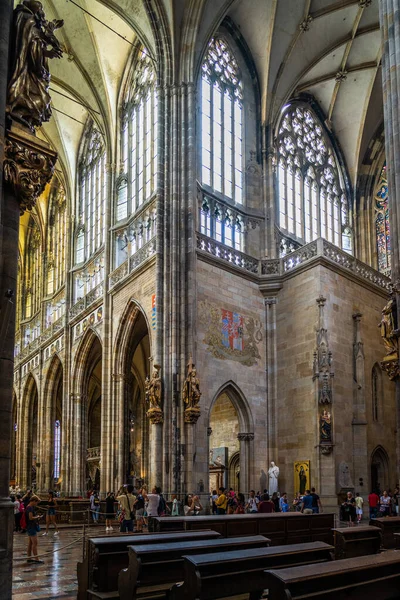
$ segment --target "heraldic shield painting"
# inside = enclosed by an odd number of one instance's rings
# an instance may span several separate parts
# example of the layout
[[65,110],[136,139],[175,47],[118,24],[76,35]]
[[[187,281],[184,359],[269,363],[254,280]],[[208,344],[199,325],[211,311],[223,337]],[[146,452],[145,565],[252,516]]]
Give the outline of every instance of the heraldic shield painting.
[[206,331],[203,341],[208,347],[208,351],[216,358],[224,360],[232,360],[237,361],[247,366],[251,366],[256,363],[260,356],[257,346],[262,340],[262,324],[255,319],[227,309],[221,308],[214,304],[206,301],[199,302],[199,316],[200,322],[206,327]]

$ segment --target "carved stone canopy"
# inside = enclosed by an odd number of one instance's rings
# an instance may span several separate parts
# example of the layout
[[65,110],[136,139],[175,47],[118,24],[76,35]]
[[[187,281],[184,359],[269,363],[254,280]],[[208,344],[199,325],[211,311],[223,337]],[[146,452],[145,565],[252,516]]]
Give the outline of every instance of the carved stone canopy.
[[21,214],[34,207],[39,196],[44,190],[46,185],[52,178],[57,158],[57,153],[50,149],[47,144],[18,126],[13,125],[7,133],[5,145],[4,174],[5,184],[15,196],[19,202]]
[[243,432],[237,434],[237,437],[239,441],[250,441],[254,440],[254,433],[250,432]]

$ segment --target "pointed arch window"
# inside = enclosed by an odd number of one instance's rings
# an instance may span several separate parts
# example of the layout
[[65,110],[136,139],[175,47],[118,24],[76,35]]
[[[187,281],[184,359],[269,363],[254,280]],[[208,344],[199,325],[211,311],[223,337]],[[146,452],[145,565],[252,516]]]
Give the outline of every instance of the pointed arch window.
[[124,220],[137,211],[139,207],[149,200],[155,192],[156,184],[158,148],[158,132],[157,128],[158,116],[158,97],[156,87],[156,75],[152,61],[146,49],[142,49],[139,53],[124,100],[122,111],[121,134],[121,173],[117,183],[117,202],[115,220],[118,222]]
[[373,420],[377,422],[381,419],[381,412],[383,404],[383,389],[382,372],[378,364],[374,364],[372,371],[372,414]]
[[352,252],[352,237],[349,223],[347,198],[344,189],[343,177],[331,143],[319,119],[310,107],[298,102],[287,105],[284,109],[277,136],[277,190],[279,214],[279,226],[285,234],[294,237],[299,243],[308,243],[321,236],[347,252]]
[[375,229],[378,267],[379,271],[390,277],[391,275],[391,242],[389,216],[389,203],[386,162],[381,171],[375,194],[374,211],[375,209]]
[[80,263],[86,261],[104,244],[105,232],[105,212],[107,187],[106,164],[106,154],[104,141],[102,135],[91,122],[85,134],[86,139],[83,147],[79,169],[78,209],[79,221],[76,233],[75,250],[75,262]]
[[25,263],[24,290],[24,318],[29,319],[39,310],[41,297],[40,288],[41,259],[42,251],[42,242],[40,229],[38,224],[31,214],[29,221],[26,250]]
[[65,283],[66,263],[66,256],[65,252],[66,246],[66,199],[65,190],[63,186],[60,182],[56,181],[53,186],[49,207],[49,226],[48,235],[47,268],[47,294],[52,295]]
[[213,38],[210,42],[202,66],[201,93],[201,179],[203,184],[239,203],[243,203],[243,91],[241,73],[237,62],[226,41],[221,38]]

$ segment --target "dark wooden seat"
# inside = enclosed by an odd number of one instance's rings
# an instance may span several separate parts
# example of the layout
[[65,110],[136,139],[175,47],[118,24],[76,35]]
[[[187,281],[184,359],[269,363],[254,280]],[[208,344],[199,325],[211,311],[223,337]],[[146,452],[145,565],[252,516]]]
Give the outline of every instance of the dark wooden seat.
[[394,533],[395,545],[395,547],[398,551],[400,548],[400,533]]
[[369,525],[381,528],[382,536],[382,544],[385,549],[391,549],[396,547],[396,541],[394,537],[394,533],[400,533],[400,517],[381,517],[383,518],[371,519]]
[[379,528],[370,526],[354,526],[356,527],[338,528],[333,529],[334,534],[335,556],[336,559],[352,558],[360,556],[375,554],[380,551],[382,543],[382,536]]
[[286,513],[231,515],[223,515],[180,517],[156,517],[155,520],[159,531],[185,530],[212,529],[219,532],[225,537],[237,537],[243,535],[264,535],[271,539],[271,545],[292,544],[320,541],[332,544],[333,540],[334,515],[329,513],[307,515],[297,512]]
[[194,540],[217,539],[221,537],[219,533],[211,530],[176,533],[150,534],[136,534],[99,537],[88,539],[86,545],[86,553],[84,561],[77,564],[78,587],[78,600],[86,600],[92,596],[94,592],[105,593],[116,591],[118,587],[118,575],[120,570],[128,566],[128,547],[133,544],[138,544],[142,545],[159,543],[161,540],[166,543],[184,540]]
[[133,600],[146,586],[146,596],[149,592],[149,587],[153,586],[155,592],[159,592],[161,588],[166,592],[173,583],[182,580],[184,561],[183,556],[201,553],[205,554],[212,553],[229,553],[234,549],[243,552],[248,549],[253,549],[257,552],[262,551],[267,547],[270,541],[263,536],[244,536],[237,538],[223,538],[212,540],[181,541],[176,543],[161,544],[142,546],[134,545],[129,548],[129,567],[120,572],[118,583],[119,596],[121,600]]
[[280,570],[270,570],[266,572],[266,585],[269,591],[268,600],[384,600],[392,600],[400,598],[400,554],[394,550],[375,555],[353,558],[342,561],[335,561],[329,564],[311,565]]
[[169,592],[167,600],[210,600],[249,593],[251,600],[260,598],[265,587],[265,568],[282,568],[291,565],[306,565],[310,563],[322,563],[332,560],[334,547],[322,542],[311,542],[313,543],[278,546],[253,550],[233,551],[206,555],[184,556],[184,583],[174,585]]

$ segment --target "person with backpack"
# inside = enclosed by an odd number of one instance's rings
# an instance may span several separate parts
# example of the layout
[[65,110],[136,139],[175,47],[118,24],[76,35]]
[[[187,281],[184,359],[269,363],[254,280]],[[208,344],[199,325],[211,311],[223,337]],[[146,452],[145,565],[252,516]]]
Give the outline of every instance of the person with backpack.
[[129,484],[129,485],[123,487],[120,494],[116,498],[120,505],[121,509],[120,532],[125,532],[129,533],[134,531],[134,521],[135,517],[134,506],[136,501],[136,497],[133,493],[134,489],[133,485]]

